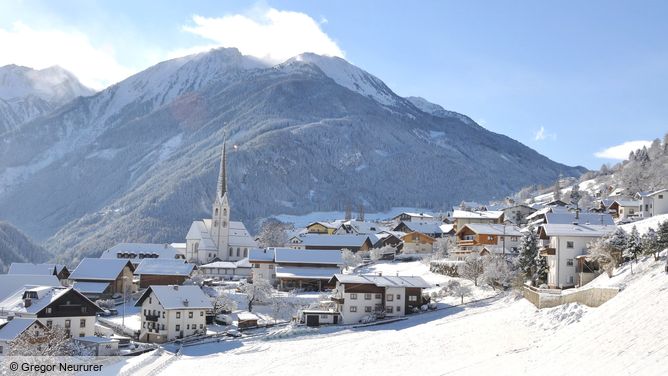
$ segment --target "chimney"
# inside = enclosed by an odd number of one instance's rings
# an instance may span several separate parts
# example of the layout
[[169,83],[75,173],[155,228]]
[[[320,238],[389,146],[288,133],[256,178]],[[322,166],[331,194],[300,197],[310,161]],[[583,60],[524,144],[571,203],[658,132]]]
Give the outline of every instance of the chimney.
[[25,309],[26,308],[27,308],[31,306],[32,304],[32,299],[30,298],[25,298],[23,301]]
[[189,301],[190,300],[186,299],[183,301],[183,305],[186,307],[190,306],[189,305]]

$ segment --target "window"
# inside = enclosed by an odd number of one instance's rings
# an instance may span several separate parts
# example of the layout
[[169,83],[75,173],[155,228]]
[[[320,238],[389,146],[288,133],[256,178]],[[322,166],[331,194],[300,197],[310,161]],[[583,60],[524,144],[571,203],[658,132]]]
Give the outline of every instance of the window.
[[487,240],[491,241],[494,240],[494,236],[487,236]]
[[410,302],[416,302],[417,300],[417,296],[410,296],[408,297]]
[[85,335],[85,333],[81,332],[80,334],[79,332],[79,337],[84,337]]
[[164,330],[165,328],[164,324],[161,324],[161,330]]
[[181,318],[181,312],[176,312],[176,318],[179,319]]
[[87,307],[86,306],[82,306],[81,308],[81,312],[84,313],[88,312],[87,311]]
[[236,256],[239,257],[240,257],[240,248],[237,248],[236,252]]
[[49,314],[53,313],[52,312],[52,308],[51,307],[47,307],[46,309],[46,313]]
[[386,297],[386,300],[389,301],[393,301],[394,299],[394,295],[390,294],[389,293]]
[[397,300],[400,300],[401,299],[401,295],[399,294],[397,294],[396,297]]
[[365,312],[369,313],[372,312],[372,307],[370,306],[365,306]]
[[658,199],[663,199],[663,195],[658,195]]
[[511,241],[518,241],[518,237],[516,236],[512,236],[511,239]]
[[381,294],[375,294],[375,299],[382,299]]
[[566,244],[566,248],[572,249],[573,247],[574,249],[574,242],[572,241],[567,241]]
[[47,328],[52,328],[52,320],[47,320],[46,323]]
[[571,276],[569,276],[569,283],[572,283],[570,284],[574,283],[574,278],[571,274]]
[[218,222],[216,219],[214,222],[214,227],[218,227]]
[[393,313],[393,307],[391,306],[387,306],[386,309],[386,313]]
[[397,306],[396,310],[397,312],[401,312],[401,306]]
[[143,328],[146,328],[146,322],[143,322],[142,325]]
[[165,311],[163,311],[162,314],[162,318],[165,318]]
[[188,315],[191,320],[193,317],[193,312],[192,311],[188,313],[190,314]]
[[328,319],[328,315],[325,314],[321,314],[320,317],[320,319]]
[[217,207],[215,210],[215,216],[218,216],[219,210]]
[[357,298],[357,294],[355,293],[351,293],[350,295],[350,299],[352,300],[356,300]]
[[350,312],[357,312],[357,307],[355,306],[350,306]]
[[574,264],[573,259],[567,259],[566,261],[566,265],[569,266],[573,266]]
[[85,328],[86,326],[86,320],[84,319],[80,319],[80,328]]
[[364,298],[366,300],[371,300],[371,294],[369,293],[365,293]]
[[203,324],[199,324],[200,329],[203,329]]
[[66,321],[65,319],[65,328],[70,328],[71,326],[71,320],[67,319]]
[[181,328],[180,325],[177,324],[175,327],[176,332],[177,331],[180,331]]
[[204,314],[204,312],[202,311],[200,311],[200,316],[201,318]]
[[232,257],[233,255],[233,249],[231,246],[229,249],[229,256]]
[[149,304],[152,304],[152,299],[153,298],[149,297]]
[[187,325],[186,329],[189,330],[190,330],[190,324],[187,324]]

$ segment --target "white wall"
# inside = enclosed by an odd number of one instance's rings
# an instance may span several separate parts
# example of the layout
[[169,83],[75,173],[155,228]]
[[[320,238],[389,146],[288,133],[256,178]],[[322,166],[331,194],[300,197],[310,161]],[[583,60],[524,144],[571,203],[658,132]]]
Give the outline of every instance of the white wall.
[[[343,323],[348,324],[358,323],[362,318],[373,313],[376,305],[383,304],[382,293],[369,293],[369,295],[365,295],[365,293],[344,293],[341,295],[344,299],[344,304],[340,306],[340,311]],[[351,307],[356,307],[356,312],[351,312]],[[371,312],[368,312],[366,307],[370,307]],[[341,291],[341,286],[336,288]],[[356,299],[351,298],[356,294]]]
[[266,279],[270,284],[274,285],[276,280],[275,269],[275,264],[271,263],[257,263],[253,264],[252,271],[252,276],[253,280]]
[[[142,304],[140,314],[142,323],[140,337],[143,337],[146,333],[150,333],[152,337],[156,335],[165,336],[165,341],[173,340],[180,336],[182,330],[184,337],[198,333],[206,333],[206,310],[202,309],[179,309],[167,310],[163,308],[153,292],[147,297]],[[146,320],[145,311],[153,313],[154,309],[158,316],[158,320],[155,322]],[[155,323],[159,329],[158,333],[148,328]],[[176,325],[180,326],[177,332]],[[192,318],[189,317],[192,311]]]
[[[548,285],[560,287],[569,287],[574,286],[577,280],[577,275],[576,271],[577,263],[576,256],[587,254],[587,244],[595,240],[595,237],[554,236],[550,238],[550,247],[555,248],[556,252],[555,256],[547,256],[549,270],[548,275]],[[573,242],[573,248],[567,248],[568,242]],[[569,260],[572,260],[572,265],[569,265]]]

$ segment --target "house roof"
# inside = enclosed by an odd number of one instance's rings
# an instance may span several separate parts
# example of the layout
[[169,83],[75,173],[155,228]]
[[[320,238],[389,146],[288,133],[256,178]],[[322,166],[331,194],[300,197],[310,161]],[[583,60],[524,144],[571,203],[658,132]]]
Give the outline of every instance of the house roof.
[[73,337],[73,340],[83,342],[101,344],[119,342],[119,340],[117,339],[107,337],[91,336],[86,336],[82,337]]
[[15,317],[3,324],[0,328],[0,341],[12,341],[24,332],[32,325],[36,322],[38,322],[36,318],[23,318]]
[[125,259],[110,259],[88,258],[84,258],[72,273],[69,278],[73,280],[91,280],[112,281],[116,279],[122,271],[125,266],[128,265],[132,271],[134,268],[129,260]]
[[334,275],[341,272],[341,269],[336,267],[332,268],[323,268],[301,267],[286,267],[278,266],[276,269],[276,278],[291,278],[318,279],[327,280],[331,279]]
[[292,239],[299,239],[299,244],[306,246],[316,247],[320,246],[325,247],[338,247],[342,248],[353,247],[360,247],[368,240],[368,236],[360,234],[329,235],[306,233],[304,234],[300,234],[291,238]]
[[0,300],[3,300],[18,290],[27,285],[34,286],[38,285],[45,286],[60,287],[61,285],[56,276],[52,275],[34,275],[12,274],[0,274]]
[[491,224],[481,224],[475,223],[473,224],[467,224],[459,229],[458,233],[462,232],[465,228],[469,228],[472,231],[477,234],[492,235],[518,236],[522,236],[522,234],[519,227],[515,225]]
[[235,269],[237,268],[236,263],[232,262],[221,261],[218,261],[214,262],[202,265],[198,268],[203,269]]
[[540,226],[539,231],[547,236],[561,236],[584,237],[601,237],[616,230],[616,225],[601,225],[579,224],[544,224]]
[[164,309],[212,309],[213,307],[210,298],[203,292],[199,286],[193,285],[185,285],[181,286],[175,285],[150,285],[137,301],[135,306],[141,306],[144,300],[153,292],[156,297]]
[[118,254],[128,253],[135,256],[134,257],[126,257],[130,259],[143,258],[141,255],[153,255],[157,258],[170,259],[174,259],[176,256],[176,249],[168,244],[137,243],[120,243],[103,252],[100,258],[110,259],[109,258],[115,259],[120,258]]
[[338,223],[334,223],[322,221],[314,221],[316,222],[312,222],[307,225],[306,228],[310,227],[314,225],[320,225],[326,228],[335,229],[339,227],[339,225]]
[[371,284],[380,287],[398,287],[421,288],[428,288],[432,286],[423,279],[423,278],[415,276],[389,276],[367,275],[337,274],[332,277],[332,280],[337,280],[341,283],[346,284]]
[[321,264],[342,265],[343,263],[341,251],[337,250],[299,250],[287,248],[275,248],[275,263],[293,263],[316,264]]
[[250,312],[240,312],[236,314],[239,321],[252,321],[259,320],[259,317],[256,315]]
[[639,192],[635,195],[638,197],[650,197],[660,193],[668,192],[668,189],[662,189],[651,192]]
[[[95,304],[76,290],[72,288],[45,286],[24,286],[24,287],[16,291],[5,299],[0,302],[0,309],[11,312],[18,312],[30,314],[36,314],[56,300],[71,291],[88,301],[93,305]],[[37,296],[37,298],[31,298],[31,304],[27,307],[25,306],[23,298],[24,294],[27,291],[34,292]]]
[[555,211],[550,213],[545,214],[545,219],[548,224],[569,224],[576,222],[584,224],[607,225],[615,225],[611,215],[606,213],[593,213],[583,212],[579,213],[577,220],[574,212],[560,212]]
[[83,294],[102,294],[110,286],[110,282],[75,282],[72,287],[76,290]]
[[230,221],[229,225],[228,234],[228,245],[231,247],[246,247],[248,248],[257,247],[257,243],[250,235],[248,231],[243,223],[238,221]]
[[405,221],[400,224],[395,228],[399,228],[403,225],[413,232],[418,232],[426,234],[441,234],[446,233],[452,230],[453,226],[446,224],[441,224],[441,222],[431,221],[433,222],[417,222]]
[[499,219],[503,215],[504,211],[474,211],[458,210],[454,210],[452,216],[455,219],[459,218],[466,219]]
[[639,207],[641,204],[642,203],[638,200],[623,200],[619,199],[621,200],[617,200],[613,201],[616,202],[619,206],[630,207]]
[[249,253],[249,257],[248,258],[250,263],[259,262],[274,262],[274,248],[266,248],[264,249],[251,249]]
[[185,263],[184,260],[168,259],[144,259],[139,264],[134,273],[136,275],[159,275],[182,276],[190,276],[194,268],[194,264]]
[[209,229],[206,225],[204,221],[193,221],[189,230],[186,236],[186,239],[191,240],[199,240],[199,244],[198,248],[202,250],[217,250],[217,248],[210,236]]
[[434,216],[425,213],[407,212],[403,212],[393,217],[396,218],[397,218],[404,215],[412,217],[425,218],[434,218]]
[[42,263],[38,264],[30,263],[12,263],[9,268],[8,274],[19,274],[42,275],[54,275],[54,273],[58,273],[64,269],[65,269],[65,265]]

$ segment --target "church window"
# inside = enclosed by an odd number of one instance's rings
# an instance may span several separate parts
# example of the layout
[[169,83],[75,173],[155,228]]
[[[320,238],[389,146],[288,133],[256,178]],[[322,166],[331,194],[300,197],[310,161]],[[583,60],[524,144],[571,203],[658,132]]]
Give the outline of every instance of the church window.
[[225,221],[223,221],[222,224],[223,227],[225,228],[227,224],[227,222]]
[[214,223],[214,227],[217,227],[218,225],[218,220],[215,220]]
[[197,241],[194,245],[194,252],[197,253],[199,248],[199,244]]
[[229,249],[229,256],[233,256],[233,249],[231,246]]
[[215,216],[218,216],[219,210],[217,207],[215,210]]
[[247,257],[248,255],[248,248],[244,248],[244,257]]
[[227,216],[227,210],[225,207],[223,210],[223,215],[226,216]]
[[236,252],[236,256],[239,257],[240,257],[240,248],[237,248]]

